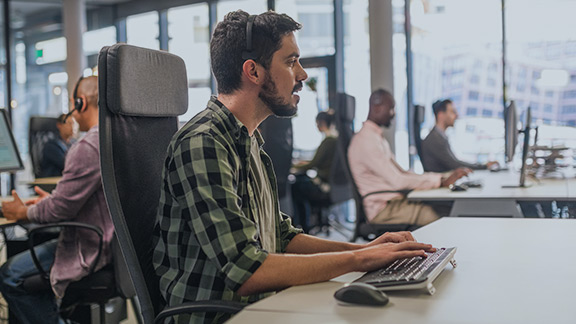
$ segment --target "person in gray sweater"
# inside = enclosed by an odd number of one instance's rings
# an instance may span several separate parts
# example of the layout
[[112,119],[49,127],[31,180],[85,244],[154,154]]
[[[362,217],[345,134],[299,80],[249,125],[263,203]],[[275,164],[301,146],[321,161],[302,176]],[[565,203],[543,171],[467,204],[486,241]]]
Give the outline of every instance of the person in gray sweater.
[[435,126],[422,143],[422,154],[421,159],[423,166],[425,172],[447,172],[462,167],[478,170],[486,169],[499,164],[496,162],[488,162],[487,164],[469,163],[458,159],[451,150],[449,142],[445,132],[448,127],[452,127],[458,116],[457,112],[452,101],[448,99],[437,101],[432,105],[436,120]]

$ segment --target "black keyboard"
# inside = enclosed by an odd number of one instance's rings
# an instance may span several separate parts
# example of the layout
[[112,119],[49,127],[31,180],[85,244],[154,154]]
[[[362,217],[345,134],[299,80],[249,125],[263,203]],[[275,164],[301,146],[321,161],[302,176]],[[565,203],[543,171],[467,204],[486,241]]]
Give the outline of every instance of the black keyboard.
[[385,268],[367,273],[355,281],[370,284],[378,288],[383,288],[382,290],[388,290],[384,288],[424,288],[439,275],[449,261],[455,268],[456,264],[453,258],[456,248],[439,248],[435,253],[428,253],[428,258],[419,257],[397,260]]

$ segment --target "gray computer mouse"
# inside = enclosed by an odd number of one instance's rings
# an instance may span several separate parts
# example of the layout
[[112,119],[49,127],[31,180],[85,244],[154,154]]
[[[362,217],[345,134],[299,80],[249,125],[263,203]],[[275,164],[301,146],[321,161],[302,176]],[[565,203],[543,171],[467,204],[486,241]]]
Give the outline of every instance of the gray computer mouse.
[[349,283],[335,292],[334,297],[338,300],[340,304],[349,305],[383,306],[387,304],[389,300],[387,295],[373,286],[365,283]]

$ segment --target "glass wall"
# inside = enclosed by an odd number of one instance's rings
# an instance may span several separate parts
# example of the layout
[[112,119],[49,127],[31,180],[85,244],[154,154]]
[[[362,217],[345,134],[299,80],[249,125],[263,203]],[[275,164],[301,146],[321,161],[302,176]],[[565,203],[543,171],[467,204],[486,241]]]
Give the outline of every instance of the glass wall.
[[189,94],[189,107],[187,113],[179,117],[181,121],[186,121],[205,108],[207,102],[212,92],[210,87],[211,81],[210,61],[209,52],[209,39],[210,35],[209,26],[209,11],[207,3],[203,3],[195,5],[174,8],[167,10],[168,30],[169,39],[168,48],[169,51],[181,57],[185,61],[188,78]]
[[159,16],[157,11],[144,13],[127,17],[126,22],[127,43],[138,46],[153,49],[160,49],[159,38]]
[[431,106],[434,101],[447,98],[452,99],[460,116],[454,127],[447,130],[452,148],[457,156],[464,160],[475,162],[484,162],[497,159],[503,161],[503,141],[502,66],[501,62],[502,50],[501,0],[433,0],[429,1],[413,0],[410,4],[412,36],[412,48],[414,104],[426,106],[426,116],[421,136],[423,139],[434,125],[435,121]]
[[[517,103],[520,120],[524,120],[526,108],[531,107],[532,123],[538,125],[538,146],[557,146],[576,147],[576,38],[574,33],[576,22],[573,17],[576,10],[576,1],[551,0],[547,1],[530,1],[506,0],[506,18],[508,51],[507,78],[507,97]],[[574,163],[568,160],[571,152],[563,151],[564,163]]]

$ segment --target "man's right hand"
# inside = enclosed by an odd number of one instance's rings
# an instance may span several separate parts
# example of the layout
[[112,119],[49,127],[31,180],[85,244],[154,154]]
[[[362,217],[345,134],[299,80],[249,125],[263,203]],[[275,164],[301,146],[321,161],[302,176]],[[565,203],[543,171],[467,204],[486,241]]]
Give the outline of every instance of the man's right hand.
[[355,271],[367,272],[383,268],[398,259],[410,258],[419,256],[423,257],[427,256],[426,252],[432,253],[437,250],[430,244],[419,243],[414,241],[407,241],[400,243],[385,243],[357,250],[353,252],[359,260],[355,263],[356,267]]
[[454,170],[449,176],[441,181],[441,187],[447,187],[450,185],[455,183],[455,181],[467,175],[472,172],[472,170],[468,168],[459,168],[455,170]]

